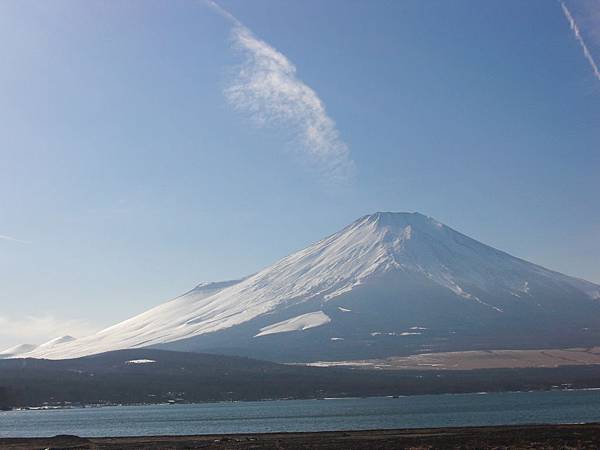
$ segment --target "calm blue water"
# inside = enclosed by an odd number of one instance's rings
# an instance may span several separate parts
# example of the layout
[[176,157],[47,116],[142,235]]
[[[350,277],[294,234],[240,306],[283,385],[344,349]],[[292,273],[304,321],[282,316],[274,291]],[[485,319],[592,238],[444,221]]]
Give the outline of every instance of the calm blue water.
[[416,396],[396,398],[380,398],[316,400],[303,400],[175,405],[128,406],[58,410],[14,411],[0,412],[0,437],[52,436],[58,434],[71,434],[86,436],[164,435],[296,431],[306,431],[461,426],[538,423],[571,423],[600,421],[600,391],[554,391],[544,392],[443,395]]

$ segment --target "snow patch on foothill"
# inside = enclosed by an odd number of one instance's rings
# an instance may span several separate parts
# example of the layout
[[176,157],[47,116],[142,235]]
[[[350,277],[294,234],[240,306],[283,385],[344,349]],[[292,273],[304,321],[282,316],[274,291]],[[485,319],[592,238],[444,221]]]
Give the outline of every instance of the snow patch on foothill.
[[32,344],[21,344],[6,349],[0,352],[0,359],[9,358],[16,358],[22,355],[31,352],[39,346]]
[[322,311],[317,311],[298,316],[293,318],[264,327],[259,330],[261,332],[253,337],[258,337],[271,334],[305,330],[321,326],[331,322],[331,318]]

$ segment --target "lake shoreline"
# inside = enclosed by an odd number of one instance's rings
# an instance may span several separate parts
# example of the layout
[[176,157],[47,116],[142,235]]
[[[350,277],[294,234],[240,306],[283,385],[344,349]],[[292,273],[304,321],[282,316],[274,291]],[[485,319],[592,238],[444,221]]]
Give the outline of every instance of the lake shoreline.
[[321,449],[352,449],[439,448],[454,448],[458,447],[469,449],[501,446],[506,449],[529,448],[600,448],[600,423],[581,424],[551,424],[472,427],[418,428],[405,429],[361,430],[314,432],[260,433],[165,436],[105,437],[85,438],[74,436],[58,436],[51,438],[0,438],[0,448],[7,450],[42,449],[46,448],[111,450],[119,448],[160,449],[225,449],[238,450],[254,448],[273,449],[297,449],[302,448]]
[[[450,427],[498,427],[504,425],[514,427],[532,424],[589,424],[600,423],[600,391],[562,391],[414,396],[393,398],[384,397],[320,400],[295,400],[252,402],[228,402],[205,404],[186,404],[35,411],[20,411],[0,413],[0,439],[12,439],[49,438],[56,435],[84,436],[89,439],[124,438],[132,436],[139,440],[144,436],[160,438],[174,436],[177,441],[186,436],[219,436],[238,434],[343,432],[349,430],[444,429]],[[65,445],[48,445],[41,448],[65,448]],[[2,450],[8,446],[0,444]]]
[[463,392],[449,392],[430,394],[377,395],[371,396],[321,397],[294,398],[290,397],[274,398],[268,398],[252,400],[224,400],[189,402],[169,402],[147,403],[114,403],[98,404],[94,403],[78,405],[52,405],[38,406],[18,407],[4,410],[0,410],[0,412],[42,411],[96,409],[101,408],[128,407],[153,406],[194,405],[205,405],[239,403],[275,402],[298,401],[296,400],[313,401],[348,400],[359,399],[381,399],[386,398],[393,399],[417,397],[430,396],[452,396],[475,395],[504,394],[521,394],[541,392],[573,392],[600,391],[600,387],[590,387],[586,388],[557,388],[526,390],[486,391],[473,392],[469,391]]

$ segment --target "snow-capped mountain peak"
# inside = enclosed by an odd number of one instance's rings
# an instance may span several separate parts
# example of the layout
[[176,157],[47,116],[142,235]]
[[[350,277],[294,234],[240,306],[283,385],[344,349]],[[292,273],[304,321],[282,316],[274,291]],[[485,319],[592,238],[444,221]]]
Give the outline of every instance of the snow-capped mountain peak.
[[[31,355],[57,358],[85,355],[114,349],[162,345],[193,340],[199,347],[215,340],[216,347],[233,345],[233,337],[219,341],[216,337],[231,331],[239,339],[253,343],[295,333],[319,333],[325,329],[335,329],[338,323],[354,321],[353,329],[359,329],[368,322],[360,323],[360,309],[371,309],[368,321],[379,314],[386,322],[395,316],[385,308],[413,310],[433,297],[456,303],[456,311],[466,308],[475,316],[481,311],[482,321],[511,315],[516,310],[536,308],[545,315],[558,307],[553,303],[544,305],[548,298],[568,300],[582,296],[595,305],[600,294],[600,286],[542,268],[478,242],[422,214],[378,212],[360,218],[341,230],[306,248],[283,258],[274,264],[247,278],[217,283],[203,283],[182,296],[86,338],[32,351]],[[410,318],[403,312],[396,322],[410,320],[422,326],[425,317]],[[330,342],[351,343],[338,332]],[[386,336],[409,336],[402,330],[391,330]],[[384,305],[378,299],[389,298]],[[352,300],[351,309],[345,302]],[[432,314],[436,314],[434,303]]]

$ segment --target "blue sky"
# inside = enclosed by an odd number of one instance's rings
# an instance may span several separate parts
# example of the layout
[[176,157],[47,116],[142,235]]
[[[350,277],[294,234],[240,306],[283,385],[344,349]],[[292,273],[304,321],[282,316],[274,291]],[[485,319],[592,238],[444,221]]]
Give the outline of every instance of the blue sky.
[[[226,279],[247,275],[331,233],[364,214],[380,210],[423,212],[466,234],[515,255],[565,273],[600,283],[600,84],[557,1],[352,1],[220,1],[220,5],[244,25],[236,24],[202,1],[6,1],[0,2],[0,268],[3,276],[0,292],[0,347],[27,341],[36,342],[66,332],[81,335],[130,316],[185,291],[202,281]],[[264,69],[255,52],[271,50],[284,57],[286,88],[302,88],[275,96],[249,85],[248,75]],[[599,8],[594,1],[567,2],[590,54],[600,59]],[[253,50],[240,44],[240,29],[248,34]],[[307,141],[307,128],[319,128]],[[236,86],[241,97],[230,96]]]

